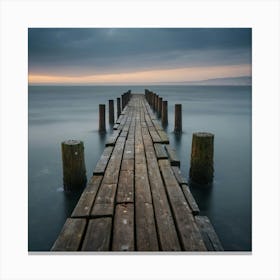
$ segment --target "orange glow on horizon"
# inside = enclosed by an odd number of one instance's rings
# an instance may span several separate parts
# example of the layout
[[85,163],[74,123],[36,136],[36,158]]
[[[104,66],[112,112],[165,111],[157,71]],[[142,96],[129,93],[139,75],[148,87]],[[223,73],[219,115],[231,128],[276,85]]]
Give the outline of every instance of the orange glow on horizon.
[[131,84],[140,84],[157,83],[170,82],[174,83],[179,82],[190,82],[210,79],[243,76],[251,76],[251,65],[247,64],[240,65],[221,66],[203,67],[194,67],[158,70],[152,70],[111,74],[101,74],[69,77],[69,76],[39,75],[31,72],[28,77],[29,84]]

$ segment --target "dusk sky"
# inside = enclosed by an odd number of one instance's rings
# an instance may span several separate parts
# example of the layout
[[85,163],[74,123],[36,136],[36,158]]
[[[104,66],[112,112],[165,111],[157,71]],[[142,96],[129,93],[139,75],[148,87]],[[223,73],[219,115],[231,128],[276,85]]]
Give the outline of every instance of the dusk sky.
[[73,29],[67,28],[30,28],[28,34],[28,50],[29,84],[145,84],[184,83],[222,78],[243,77],[251,77],[251,28],[246,28],[159,28],[115,28],[111,29],[105,28],[77,28]]

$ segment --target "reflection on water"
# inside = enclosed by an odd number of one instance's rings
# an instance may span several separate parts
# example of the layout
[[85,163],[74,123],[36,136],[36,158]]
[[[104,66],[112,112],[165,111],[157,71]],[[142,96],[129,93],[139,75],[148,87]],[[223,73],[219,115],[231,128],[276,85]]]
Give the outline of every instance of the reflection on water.
[[203,213],[207,212],[208,209],[211,209],[212,197],[212,192],[214,187],[212,183],[205,185],[199,185],[194,182],[191,182],[189,179],[189,184],[191,191],[195,197],[199,197],[199,204],[201,212]]
[[77,201],[79,198],[83,190],[77,190],[79,191],[63,192],[63,204],[64,216],[66,217],[70,217],[71,214],[73,209],[75,208]]
[[[191,190],[200,208],[202,215],[207,215],[211,220],[221,240],[225,250],[236,250],[247,251],[251,250],[251,104],[251,87],[165,86],[150,86],[151,90],[158,93],[164,100],[168,100],[168,124],[165,129],[169,136],[171,146],[175,148],[181,163],[182,174],[187,178],[189,173],[192,133],[199,131],[215,133],[214,146],[214,180],[212,186],[200,186],[190,183]],[[98,133],[98,104],[107,104],[109,99],[115,99],[128,90],[128,86],[112,87],[103,86],[53,87],[48,86],[42,87],[31,86],[29,90],[29,96],[28,183],[28,245],[29,251],[46,251],[50,249],[65,221],[70,215],[81,193],[63,193],[61,152],[60,147],[62,141],[69,139],[83,140],[85,148],[85,160],[88,180],[103,151],[105,143],[112,131],[106,113],[106,121],[107,133]],[[177,102],[182,104],[182,134],[174,134],[174,106]],[[144,87],[130,87],[133,92],[144,92]]]

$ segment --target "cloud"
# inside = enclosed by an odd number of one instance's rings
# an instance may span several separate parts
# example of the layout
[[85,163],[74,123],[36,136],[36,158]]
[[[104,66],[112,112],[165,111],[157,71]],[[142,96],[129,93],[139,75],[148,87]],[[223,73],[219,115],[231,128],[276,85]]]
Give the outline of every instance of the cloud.
[[30,28],[28,34],[28,51],[29,75],[71,76],[75,77],[80,76],[115,74],[123,72],[135,71],[160,70],[191,67],[208,67],[224,65],[251,64],[251,29],[245,28],[164,28],[118,28],[114,29],[94,28],[64,28],[60,29],[54,28]]

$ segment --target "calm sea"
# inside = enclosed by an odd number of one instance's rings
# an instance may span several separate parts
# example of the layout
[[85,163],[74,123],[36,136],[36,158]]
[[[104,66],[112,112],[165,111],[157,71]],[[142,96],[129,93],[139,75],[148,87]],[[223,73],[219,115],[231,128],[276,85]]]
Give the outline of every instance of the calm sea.
[[[150,86],[148,88],[168,100],[169,122],[167,129],[172,146],[176,148],[181,164],[182,173],[188,178],[190,159],[192,133],[199,131],[215,133],[214,151],[215,175],[213,185],[207,188],[190,187],[203,215],[207,215],[211,220],[220,238],[225,250],[234,251],[251,251],[251,204],[252,180],[251,176],[252,160],[252,118],[252,99],[250,86]],[[144,93],[144,87],[138,86],[29,86],[29,96],[28,121],[29,125],[28,170],[28,251],[49,251],[67,217],[69,217],[78,199],[80,194],[67,194],[63,193],[61,154],[60,145],[63,140],[72,139],[83,140],[85,145],[85,156],[88,178],[90,178],[93,169],[103,151],[106,139],[110,134],[109,123],[106,136],[100,136],[98,132],[98,104],[107,103],[107,99],[115,99],[129,89],[137,93]],[[183,112],[183,134],[177,138],[173,132],[174,127],[174,103],[181,103]]]

